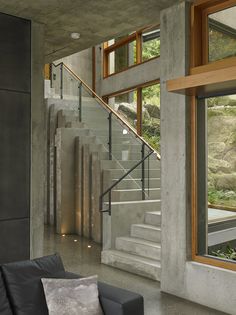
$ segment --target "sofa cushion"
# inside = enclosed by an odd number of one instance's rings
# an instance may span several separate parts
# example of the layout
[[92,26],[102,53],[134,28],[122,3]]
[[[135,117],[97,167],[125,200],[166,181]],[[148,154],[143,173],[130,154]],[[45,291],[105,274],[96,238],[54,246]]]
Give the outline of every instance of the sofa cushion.
[[98,295],[97,280],[97,276],[91,276],[91,277],[76,279],[42,279],[45,294],[48,308],[50,315],[69,315],[102,315],[103,313],[99,302]]
[[0,314],[3,315],[12,315],[12,312],[10,306],[9,301],[7,297],[5,286],[2,275],[2,274],[0,270]]
[[65,270],[63,264],[59,255],[55,254],[37,259],[6,264],[2,265],[2,270],[6,283],[7,290],[9,295],[10,301],[16,315],[47,315],[48,311],[43,288],[41,278],[61,278],[65,277]]

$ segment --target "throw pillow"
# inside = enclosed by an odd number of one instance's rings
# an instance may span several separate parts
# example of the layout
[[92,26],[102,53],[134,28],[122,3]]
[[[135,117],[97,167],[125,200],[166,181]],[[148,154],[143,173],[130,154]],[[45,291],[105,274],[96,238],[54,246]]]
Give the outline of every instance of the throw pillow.
[[61,278],[65,277],[65,270],[63,264],[59,255],[56,254],[32,260],[11,263],[2,265],[2,270],[6,284],[7,291],[12,305],[14,309],[14,315],[47,315],[48,311],[41,279],[46,277],[53,278]]
[[97,276],[92,276],[92,277],[77,279],[42,279],[45,294],[48,308],[49,312],[49,315],[69,315],[102,315],[103,313],[99,302],[98,295],[97,280]]

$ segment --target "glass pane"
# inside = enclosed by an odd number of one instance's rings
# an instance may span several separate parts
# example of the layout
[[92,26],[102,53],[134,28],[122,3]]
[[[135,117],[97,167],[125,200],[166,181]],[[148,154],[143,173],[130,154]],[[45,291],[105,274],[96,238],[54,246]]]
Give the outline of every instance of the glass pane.
[[110,74],[124,70],[133,65],[136,64],[136,42],[135,40],[131,42],[118,48],[114,51],[109,54],[109,74]]
[[147,142],[156,150],[160,153],[160,84],[155,84],[142,89],[142,135]]
[[236,56],[236,18],[235,20],[236,12],[236,6],[217,12],[208,16],[209,33],[209,62],[214,61],[234,56]]
[[137,92],[138,91],[134,90],[111,98],[109,98],[109,105],[123,117],[130,125],[136,129],[137,121]]
[[160,56],[160,29],[155,29],[157,30],[150,30],[142,34],[142,61],[144,61],[155,57]]
[[199,254],[207,254],[225,259],[236,260],[236,161],[236,95],[230,95],[211,98],[199,101],[198,106],[198,178],[198,237],[199,241],[198,248]]
[[63,68],[63,83],[62,81],[63,87],[63,99],[74,100],[78,100],[79,96],[79,83],[77,79],[69,72],[68,72],[66,68]]

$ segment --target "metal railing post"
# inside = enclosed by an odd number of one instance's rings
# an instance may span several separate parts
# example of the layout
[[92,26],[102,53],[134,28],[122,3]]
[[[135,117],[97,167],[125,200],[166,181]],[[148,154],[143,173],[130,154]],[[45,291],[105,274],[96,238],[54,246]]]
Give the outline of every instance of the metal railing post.
[[109,194],[109,203],[108,214],[111,215],[111,196],[112,192],[110,189]]
[[141,155],[141,159],[143,160],[141,167],[141,171],[142,175],[141,174],[142,190],[142,200],[145,200],[145,163],[144,159],[145,153],[145,145],[146,144],[142,143]]
[[82,83],[80,82],[78,87],[79,91],[79,109],[78,107],[79,113],[79,120],[81,123],[82,119]]
[[109,125],[109,138],[108,142],[109,150],[109,160],[112,160],[112,112],[110,112],[108,117]]
[[60,68],[60,98],[63,99],[63,63],[61,63]]

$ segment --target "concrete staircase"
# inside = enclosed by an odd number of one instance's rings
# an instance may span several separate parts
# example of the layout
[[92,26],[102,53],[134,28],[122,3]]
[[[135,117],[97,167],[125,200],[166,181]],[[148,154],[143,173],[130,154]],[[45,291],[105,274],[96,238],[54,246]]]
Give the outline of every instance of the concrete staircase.
[[107,250],[102,250],[102,263],[133,273],[156,280],[160,280],[161,264],[160,265],[161,249],[161,230],[160,226],[161,220],[161,215],[160,211],[150,211],[145,213],[145,221],[141,224],[132,224],[130,228],[130,236],[125,236],[117,237],[115,241],[115,249]]
[[[133,273],[156,280],[160,280],[161,264],[160,266],[161,244],[161,203],[160,198],[161,194],[160,181],[160,161],[158,161],[156,155],[152,154],[149,159],[149,163],[145,163],[145,188],[146,198],[142,201],[141,176],[142,172],[141,167],[137,168],[119,183],[112,191],[111,217],[106,212],[103,216],[103,249],[101,255],[101,262],[108,265]],[[91,152],[98,151],[100,152],[99,156],[101,167],[102,189],[103,191],[116,181],[141,159],[141,143],[138,143],[135,137],[128,132],[124,132],[125,127],[117,123],[113,123],[112,134],[112,151],[113,159],[109,161],[107,141],[108,143],[108,116],[104,109],[91,98],[83,97],[82,101],[83,107],[82,124],[73,119],[74,103],[71,111],[68,105],[69,101],[64,100],[65,106],[63,110],[61,105],[59,119],[60,124],[73,129],[78,125],[80,137],[83,137],[82,144],[88,143],[91,148]],[[104,209],[108,207],[107,196],[104,199]],[[149,166],[149,180],[148,177],[148,164]]]

